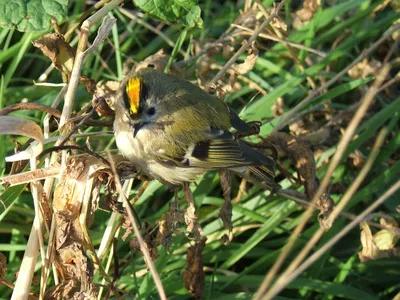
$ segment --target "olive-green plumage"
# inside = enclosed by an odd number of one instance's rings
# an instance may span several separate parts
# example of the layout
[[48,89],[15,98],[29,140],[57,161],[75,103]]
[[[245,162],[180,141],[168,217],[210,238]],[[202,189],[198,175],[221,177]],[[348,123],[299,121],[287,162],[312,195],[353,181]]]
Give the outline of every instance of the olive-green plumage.
[[[238,139],[229,131],[233,127],[240,131],[246,130],[247,126],[226,104],[187,81],[153,70],[147,69],[134,74],[130,74],[122,83],[117,102],[115,106],[116,116],[114,125],[117,145],[124,156],[138,165],[147,174],[161,180],[175,184],[193,180],[209,169],[227,168],[236,170],[248,166],[258,178],[273,185],[273,160],[254,150]],[[130,108],[137,101],[130,101],[129,96],[135,94],[131,91],[127,92],[128,80],[140,80],[140,90],[136,91],[140,98],[138,107]],[[130,114],[134,110],[137,114]]]

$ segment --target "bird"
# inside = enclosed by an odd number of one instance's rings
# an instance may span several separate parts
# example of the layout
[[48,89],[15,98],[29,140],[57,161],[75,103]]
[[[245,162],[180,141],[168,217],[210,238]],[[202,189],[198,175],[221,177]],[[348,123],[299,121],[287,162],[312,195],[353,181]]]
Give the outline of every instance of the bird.
[[273,158],[261,153],[239,138],[235,134],[249,131],[249,125],[245,122],[221,100],[188,81],[147,67],[137,72],[131,72],[121,82],[115,102],[115,110],[114,133],[117,147],[123,156],[138,168],[139,172],[166,184],[177,185],[193,181],[210,170],[226,169],[241,173],[250,171],[251,176],[274,189],[277,185],[274,181],[274,172],[275,162]]

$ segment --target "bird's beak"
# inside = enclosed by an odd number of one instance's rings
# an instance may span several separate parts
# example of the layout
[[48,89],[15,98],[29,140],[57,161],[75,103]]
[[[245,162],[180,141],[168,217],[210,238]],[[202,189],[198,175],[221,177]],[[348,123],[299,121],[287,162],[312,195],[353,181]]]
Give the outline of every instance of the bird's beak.
[[147,123],[144,122],[137,122],[139,123],[135,123],[133,126],[134,131],[133,134],[134,138],[135,138],[140,129]]

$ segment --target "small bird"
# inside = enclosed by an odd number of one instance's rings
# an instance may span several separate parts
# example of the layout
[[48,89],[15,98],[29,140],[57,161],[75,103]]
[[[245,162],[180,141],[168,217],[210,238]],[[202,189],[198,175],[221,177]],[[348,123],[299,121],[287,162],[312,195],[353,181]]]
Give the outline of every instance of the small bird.
[[249,125],[240,119],[238,115],[222,101],[187,81],[152,69],[145,69],[135,73],[131,73],[122,81],[115,105],[115,118],[114,125],[116,144],[123,156],[136,165],[141,172],[162,182],[174,185],[192,181],[209,170],[216,169],[227,169],[239,172],[244,172],[248,169],[255,178],[270,186],[272,190],[278,185],[274,183],[274,160],[253,149],[247,144],[239,139],[230,130],[235,130],[240,133],[249,131]]

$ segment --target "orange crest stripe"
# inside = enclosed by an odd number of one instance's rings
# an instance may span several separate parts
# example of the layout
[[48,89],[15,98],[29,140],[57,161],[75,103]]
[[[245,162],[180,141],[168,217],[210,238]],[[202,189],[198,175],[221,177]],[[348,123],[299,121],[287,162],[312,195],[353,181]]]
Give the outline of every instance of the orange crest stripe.
[[141,79],[136,77],[128,80],[128,83],[126,87],[126,91],[129,99],[130,106],[130,110],[131,114],[136,114],[138,111],[139,107],[139,103],[141,91]]

